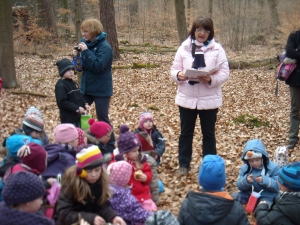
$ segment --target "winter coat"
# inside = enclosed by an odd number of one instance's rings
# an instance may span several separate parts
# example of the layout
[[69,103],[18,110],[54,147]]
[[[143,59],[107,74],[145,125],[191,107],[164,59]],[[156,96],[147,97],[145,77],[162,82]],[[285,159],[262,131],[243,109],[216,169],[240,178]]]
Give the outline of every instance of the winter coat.
[[[296,59],[297,63],[296,61],[297,66],[295,70],[291,73],[290,77],[287,79],[286,84],[290,85],[291,86],[295,86],[299,87],[300,85],[300,31],[296,31],[291,33],[288,38],[286,48],[286,56],[292,59]],[[298,32],[298,36],[297,34]]]
[[[151,137],[154,150],[158,153],[159,157],[161,157],[165,151],[165,140],[162,135],[160,131],[154,126],[153,127],[151,133]],[[139,128],[137,128],[134,132],[135,134],[141,132],[145,132]],[[149,149],[144,149],[146,150],[151,150]],[[143,149],[142,149],[143,152],[145,150]]]
[[254,214],[259,225],[299,225],[300,223],[300,193],[289,192],[285,192],[281,197],[280,199],[276,200],[275,204],[270,210],[267,204],[260,204],[257,206]]
[[194,225],[198,224],[204,225],[208,225],[212,224],[217,225],[222,225],[226,224],[231,225],[250,225],[246,214],[241,204],[233,199],[227,192],[215,192],[207,193],[200,191],[190,191],[181,206],[180,211],[178,216],[178,220],[181,225]]
[[141,205],[135,197],[130,193],[130,189],[122,187],[119,187],[112,185],[110,187],[112,194],[112,196],[110,200],[111,206],[112,209],[117,213],[125,220],[128,225],[133,225],[136,223],[144,223],[146,220],[150,215],[150,214],[147,210],[143,209]]
[[75,123],[80,121],[80,113],[75,111],[79,110],[79,107],[85,107],[85,101],[82,95],[79,90],[78,85],[79,84],[75,83],[72,79],[59,79],[56,84],[55,86],[55,90],[56,102],[59,109],[61,123]]
[[89,129],[84,131],[85,133],[86,138],[87,136],[87,142],[88,144],[92,144],[98,146],[98,147],[100,150],[103,156],[104,155],[108,153],[112,153],[109,151],[108,152],[106,145],[105,145],[99,141],[96,137],[93,136],[93,133],[92,135]]
[[[110,206],[110,202],[108,200],[104,205],[99,205],[97,201],[101,195],[102,189],[101,184],[96,183],[94,184],[89,184],[92,193],[95,199],[91,200],[89,199],[85,199],[85,204],[78,202],[72,198],[70,194],[65,194],[61,191],[56,205],[54,218],[56,221],[56,225],[70,225],[74,223],[78,222],[78,216],[80,212],[82,218],[83,219],[92,225],[96,216],[100,216],[107,222],[111,222],[114,217],[118,216],[116,212],[112,210]],[[63,191],[63,186],[62,189]]]
[[43,174],[41,176],[45,179],[52,177],[57,177],[58,174],[63,174],[67,168],[71,167],[71,166],[75,165],[75,157],[76,153],[75,150],[69,148],[69,149],[59,144],[52,144],[44,146],[44,147],[48,154],[47,161],[47,168]]
[[157,164],[154,158],[146,153],[147,152],[143,152],[147,157],[147,162],[151,169],[152,175],[152,179],[150,183],[149,182],[150,191],[152,198],[152,199],[155,203],[159,202],[159,194],[158,177],[157,168]]
[[[279,189],[280,189],[277,180],[280,168],[277,164],[269,160],[268,154],[262,142],[256,142],[254,147],[253,142],[245,146],[244,151],[242,155],[242,160],[246,163],[241,167],[237,181],[237,185],[239,190],[241,191],[244,196],[250,197],[252,190],[252,186],[254,186],[254,191],[259,192],[263,189],[261,195],[260,200],[267,199],[272,202],[274,198],[278,197]],[[260,153],[264,156],[262,160],[266,160],[267,166],[267,171],[268,169],[266,176],[263,170],[263,165],[260,169],[251,168],[247,174],[246,172],[250,166],[248,162],[244,158],[248,150],[252,150]],[[254,178],[252,184],[247,182],[247,176],[251,174],[254,176],[252,177],[262,176],[264,182],[258,183]]]
[[200,47],[204,51],[205,64],[208,71],[221,63],[220,68],[217,72],[211,75],[211,84],[203,83],[198,83],[194,85],[190,85],[188,81],[178,81],[177,76],[178,72],[183,71],[184,73],[187,69],[191,69],[193,61],[194,60],[191,52],[192,48],[191,38],[190,37],[184,41],[178,49],[175,58],[171,67],[171,76],[174,81],[178,84],[177,94],[175,99],[175,103],[180,106],[185,108],[202,110],[213,109],[219,108],[222,104],[222,98],[221,85],[225,83],[229,77],[229,73],[230,73],[226,55],[224,50],[220,44],[216,42],[213,38],[207,46]]
[[36,213],[32,213],[20,210],[13,209],[9,207],[3,202],[1,202],[0,205],[0,220],[1,225],[21,225],[19,224],[26,225],[54,225],[54,221],[47,218],[44,215]]
[[113,52],[111,47],[106,40],[106,33],[102,32],[93,42],[86,41],[83,38],[82,41],[87,45],[88,49],[81,52],[81,55],[83,59],[83,71],[81,80],[80,85],[80,90],[83,95],[88,95],[100,97],[108,97],[112,96],[113,92],[112,77],[112,70]]

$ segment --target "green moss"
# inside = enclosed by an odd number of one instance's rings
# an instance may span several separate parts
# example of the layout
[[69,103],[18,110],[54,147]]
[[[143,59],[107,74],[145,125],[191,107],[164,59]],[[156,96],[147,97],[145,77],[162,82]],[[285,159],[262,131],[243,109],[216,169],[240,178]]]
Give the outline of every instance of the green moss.
[[150,110],[159,111],[159,108],[156,106],[150,106],[146,109]]
[[238,117],[233,120],[234,123],[239,123],[244,124],[248,127],[250,128],[257,127],[262,127],[260,126],[268,127],[270,126],[270,122],[268,121],[263,121],[260,119],[251,115],[246,114],[242,114],[242,115]]

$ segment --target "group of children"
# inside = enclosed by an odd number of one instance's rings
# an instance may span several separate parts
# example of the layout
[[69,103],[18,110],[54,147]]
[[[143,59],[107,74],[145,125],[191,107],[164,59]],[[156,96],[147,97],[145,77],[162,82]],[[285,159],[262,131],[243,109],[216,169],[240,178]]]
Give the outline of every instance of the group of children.
[[[91,119],[88,122],[91,127],[87,130],[80,130],[80,115],[89,109],[73,80],[74,68],[70,60],[64,59],[57,62],[58,67],[61,78],[57,83],[55,90],[57,102],[60,112],[61,124],[54,129],[54,143],[50,143],[47,135],[44,130],[44,123],[40,111],[34,107],[30,107],[26,113],[21,127],[4,140],[1,151],[6,150],[5,154],[0,167],[0,189],[3,200],[0,204],[0,218],[1,224],[35,224],[60,224],[104,224],[108,222],[121,225],[130,224],[150,224],[157,219],[157,215],[171,215],[163,211],[158,211],[156,204],[159,200],[159,182],[156,168],[161,162],[161,158],[165,150],[165,140],[159,130],[155,127],[153,115],[148,112],[140,114],[138,128],[132,133],[127,125],[120,126],[120,133],[117,143],[117,147],[113,153],[105,147],[114,131],[108,123]],[[237,181],[239,191],[231,195],[224,190],[226,179],[225,164],[223,159],[217,155],[206,155],[203,159],[198,175],[198,179],[201,189],[189,192],[181,207],[178,220],[174,219],[171,224],[250,224],[242,205],[249,206],[253,193],[259,193],[260,197],[253,203],[256,208],[254,212],[258,224],[288,224],[300,224],[300,219],[297,213],[300,199],[300,163],[289,164],[281,168],[270,159],[264,145],[261,140],[256,139],[247,141],[242,156],[244,164],[241,168]],[[55,199],[55,205],[49,205],[49,195]],[[50,207],[52,214],[45,213]]]

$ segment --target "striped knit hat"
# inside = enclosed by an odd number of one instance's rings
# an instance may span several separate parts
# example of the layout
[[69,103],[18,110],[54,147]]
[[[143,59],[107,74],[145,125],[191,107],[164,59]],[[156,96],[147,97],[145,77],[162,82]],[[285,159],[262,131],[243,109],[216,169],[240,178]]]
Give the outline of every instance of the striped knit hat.
[[26,116],[23,121],[23,125],[24,125],[36,131],[41,132],[44,128],[44,123],[42,119],[37,115],[33,114],[29,114],[31,115]]
[[279,172],[278,181],[278,182],[289,190],[292,191],[299,192],[300,190],[300,162],[293,162],[295,163],[288,164],[281,168]]
[[91,169],[102,166],[103,162],[104,162],[102,154],[98,147],[99,146],[93,145],[92,146],[88,146],[88,147],[83,149],[78,153],[76,154],[77,162],[76,161],[77,166],[76,175],[81,177],[84,178],[87,176],[85,169]]

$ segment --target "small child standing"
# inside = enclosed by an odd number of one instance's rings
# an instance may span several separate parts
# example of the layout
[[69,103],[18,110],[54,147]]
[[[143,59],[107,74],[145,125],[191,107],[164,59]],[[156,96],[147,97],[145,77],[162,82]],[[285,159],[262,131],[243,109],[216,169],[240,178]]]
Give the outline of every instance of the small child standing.
[[150,216],[150,212],[142,208],[141,204],[138,201],[130,192],[130,190],[127,185],[130,179],[132,171],[132,166],[128,163],[124,161],[119,161],[113,163],[108,166],[107,171],[109,175],[110,187],[112,194],[110,201],[112,209],[116,211],[128,224],[144,223],[149,216]]
[[113,153],[108,150],[106,145],[109,141],[111,137],[113,131],[111,126],[107,123],[103,121],[99,121],[97,122],[92,118],[88,120],[88,122],[90,125],[90,129],[85,132],[88,140],[88,144],[90,144],[97,145],[101,151],[103,155],[107,154],[108,153]]
[[[162,135],[160,131],[158,130],[154,124],[154,122],[153,115],[149,112],[143,112],[145,113],[141,113],[139,117],[139,126],[135,131],[134,133],[138,134],[141,132],[146,132],[150,137],[151,143],[148,143],[153,146],[154,149],[157,153],[156,159],[158,166],[160,163],[160,158],[163,154],[165,151],[165,140]],[[142,136],[138,139],[143,138],[143,136]],[[145,151],[149,150],[150,149],[145,149]]]
[[240,192],[233,193],[234,198],[239,201],[243,204],[247,204],[247,203],[252,191],[252,187],[254,188],[253,191],[258,192],[262,190],[261,195],[258,201],[266,201],[269,205],[270,208],[273,203],[273,199],[278,197],[279,190],[279,186],[277,180],[280,168],[277,164],[269,160],[268,154],[263,143],[260,139],[255,139],[253,140],[249,140],[246,144],[242,155],[242,159],[245,164],[241,167],[237,181],[237,185]]
[[60,117],[61,123],[72,123],[75,127],[80,127],[80,120],[81,114],[84,114],[85,110],[89,110],[90,108],[88,104],[85,101],[82,95],[79,90],[78,84],[73,81],[75,68],[70,60],[66,58],[57,61],[56,64],[58,68],[61,79],[58,80],[55,86],[55,93],[57,105],[59,109],[60,113]]
[[141,145],[139,140],[135,134],[129,132],[129,127],[126,125],[122,125],[120,128],[120,134],[117,142],[119,154],[114,157],[116,161],[124,160],[128,162],[128,163],[132,165],[132,173],[128,185],[131,186],[131,192],[138,200],[142,205],[143,208],[147,210],[152,212],[157,211],[157,207],[152,199],[150,191],[149,183],[151,182],[152,178],[152,174],[151,169],[146,161],[146,157],[141,155]]
[[198,175],[198,181],[201,186],[201,190],[190,191],[181,206],[178,217],[178,221],[182,224],[190,225],[191,224],[207,224],[222,225],[226,224],[231,225],[250,225],[246,214],[241,204],[233,199],[231,195],[223,190],[226,183],[225,163],[222,157],[215,155],[206,155],[203,159]]
[[300,209],[300,162],[293,162],[295,163],[288,164],[281,168],[279,173],[278,180],[281,189],[281,193],[279,199],[277,199],[270,210],[267,202],[263,201],[260,202],[255,211],[255,215],[258,225],[280,224],[289,225],[300,224],[300,219],[299,215]]
[[92,146],[81,150],[76,156],[77,160],[77,164],[69,168],[64,175],[62,181],[61,191],[57,202],[55,215],[56,221],[56,225],[65,224],[72,224],[77,222],[80,214],[83,219],[89,223],[96,225],[105,224],[106,222],[110,222],[114,224],[126,225],[123,219],[116,214],[111,208],[109,202],[110,193],[109,188],[109,183],[106,170],[102,166],[104,161],[101,152],[97,146]]
[[48,167],[42,175],[44,179],[52,178],[56,178],[58,174],[63,174],[66,169],[71,166],[75,164],[75,158],[76,152],[75,150],[78,146],[78,132],[73,124],[65,123],[67,124],[61,124],[57,126],[54,130],[54,140],[55,144],[51,144],[44,146],[44,147],[48,154],[47,161]]
[[6,225],[20,225],[18,224],[27,225],[37,224],[50,225],[54,225],[54,221],[47,218],[41,214],[37,213],[39,210],[43,202],[42,199],[45,192],[44,184],[40,178],[34,174],[29,172],[20,171],[16,173],[9,176],[7,180],[3,189],[2,194],[4,202],[0,203],[0,218],[1,224]]

